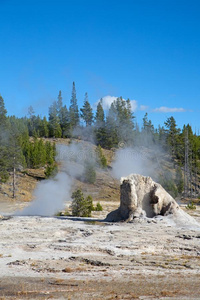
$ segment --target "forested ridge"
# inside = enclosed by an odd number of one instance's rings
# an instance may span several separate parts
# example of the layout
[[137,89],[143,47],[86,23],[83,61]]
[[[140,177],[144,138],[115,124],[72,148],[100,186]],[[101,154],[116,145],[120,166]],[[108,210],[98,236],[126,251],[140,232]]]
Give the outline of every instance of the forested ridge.
[[7,115],[6,107],[2,96],[0,96],[0,178],[1,182],[5,182],[16,169],[20,171],[26,168],[34,168],[45,167],[45,173],[48,178],[56,168],[55,158],[56,154],[55,144],[44,139],[47,138],[77,138],[83,140],[89,141],[100,147],[107,149],[115,149],[122,147],[144,146],[148,148],[156,145],[160,147],[167,153],[173,162],[176,173],[175,177],[169,174],[160,180],[163,185],[175,195],[185,193],[185,196],[198,196],[200,168],[200,136],[194,132],[189,124],[185,124],[182,129],[177,127],[176,120],[172,116],[166,119],[165,123],[155,128],[147,113],[143,117],[142,127],[140,129],[131,110],[131,103],[129,99],[125,100],[121,97],[117,98],[111,105],[108,111],[104,111],[101,98],[94,113],[86,92],[83,107],[79,109],[77,100],[75,83],[73,82],[71,98],[68,107],[64,102],[62,98],[62,92],[59,90],[57,100],[53,102],[49,108],[48,118],[37,115],[34,111],[34,107],[29,107],[27,116],[22,118]]

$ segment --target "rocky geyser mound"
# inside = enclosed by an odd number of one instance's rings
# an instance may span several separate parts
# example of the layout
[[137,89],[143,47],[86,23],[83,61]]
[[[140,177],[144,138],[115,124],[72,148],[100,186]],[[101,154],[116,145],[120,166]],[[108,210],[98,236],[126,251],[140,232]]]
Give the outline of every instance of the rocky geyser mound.
[[192,224],[199,225],[194,219],[184,212],[173,198],[166,191],[161,185],[153,181],[152,177],[148,177],[137,174],[132,174],[128,176],[121,178],[120,193],[120,205],[118,209],[108,214],[105,221],[111,222],[126,221],[131,221],[137,217],[145,217],[152,218],[155,216],[160,215],[165,216],[169,215],[173,215],[174,222],[178,220],[184,223],[185,222]]

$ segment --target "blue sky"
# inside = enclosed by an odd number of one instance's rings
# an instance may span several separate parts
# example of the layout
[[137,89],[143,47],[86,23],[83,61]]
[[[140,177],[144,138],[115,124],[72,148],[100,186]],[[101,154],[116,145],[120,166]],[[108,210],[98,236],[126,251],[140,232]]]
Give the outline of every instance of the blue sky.
[[27,114],[27,108],[32,105],[36,113],[42,115],[48,115],[48,108],[61,89],[64,103],[69,106],[72,84],[75,80],[79,107],[82,106],[85,92],[88,92],[90,104],[96,103],[103,96],[107,102],[112,97],[121,96],[125,99],[129,98],[133,101],[136,119],[140,123],[146,111],[155,125],[163,124],[166,119],[173,115],[181,128],[185,122],[191,124],[194,130],[200,130],[199,118],[200,110],[200,1],[190,0],[106,0],[97,1],[83,0],[27,0],[0,0],[0,35],[1,39],[0,56],[0,93],[4,99],[9,115],[23,116]]

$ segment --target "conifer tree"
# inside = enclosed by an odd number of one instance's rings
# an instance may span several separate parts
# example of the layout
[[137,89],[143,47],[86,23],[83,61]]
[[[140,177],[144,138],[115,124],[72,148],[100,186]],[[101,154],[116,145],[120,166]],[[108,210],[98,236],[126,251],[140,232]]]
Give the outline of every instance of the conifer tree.
[[170,148],[172,156],[176,156],[178,147],[178,141],[180,130],[177,126],[176,122],[173,116],[172,116],[166,120],[165,125],[167,129],[166,131],[167,137],[166,135],[168,146],[169,144]]
[[33,136],[33,132],[35,127],[35,118],[36,118],[34,110],[32,106],[29,106],[28,109],[28,118],[29,116],[28,123],[29,135],[32,136]]
[[5,182],[9,177],[9,171],[12,171],[14,166],[14,147],[12,147],[15,142],[15,135],[14,138],[13,140],[10,134],[12,132],[11,129],[11,125],[7,118],[7,111],[5,107],[4,101],[1,95],[0,96],[0,180],[1,182]]
[[72,214],[73,216],[84,217],[90,217],[91,215],[91,211],[94,210],[93,201],[91,196],[89,196],[85,198],[82,191],[79,189],[72,193],[72,202],[71,206],[72,210]]
[[79,124],[79,113],[77,101],[76,94],[75,82],[73,82],[72,90],[72,94],[70,102],[69,112],[69,116],[70,124],[73,130],[76,126],[80,125]]
[[1,95],[0,96],[0,123],[1,131],[5,128],[7,121],[7,116],[6,118],[7,112],[7,111],[5,107],[4,101]]
[[95,166],[94,162],[92,162],[88,160],[87,159],[84,163],[84,169],[83,178],[85,182],[89,183],[94,184],[96,180],[96,173]]
[[62,136],[63,138],[66,137],[70,137],[70,125],[69,116],[69,112],[66,106],[67,105],[64,105],[61,110],[60,115],[60,124],[62,132]]
[[97,128],[102,127],[106,126],[105,125],[105,116],[102,103],[102,98],[101,98],[97,106],[97,109],[95,119],[95,125]]
[[88,95],[89,94],[85,93],[85,96],[83,108],[81,108],[81,116],[84,121],[85,121],[86,125],[87,126],[91,126],[93,122],[93,114],[91,106],[88,100]]
[[59,119],[61,120],[62,118],[61,112],[63,107],[62,94],[60,89],[57,100],[57,111]]
[[50,105],[49,112],[49,133],[50,137],[53,137],[60,138],[62,134],[59,119],[57,109],[57,104],[55,100],[51,106]]
[[112,103],[108,112],[108,114],[106,120],[106,147],[110,149],[110,148],[114,147],[118,147],[117,146],[119,142],[118,131],[117,133],[118,126],[116,116],[117,116],[117,112],[114,103]]
[[53,165],[54,161],[55,154],[54,151],[54,146],[52,147],[50,142],[48,140],[45,144],[46,152],[46,158],[47,164],[52,165]]
[[37,166],[39,166],[40,167],[45,165],[46,161],[46,149],[44,143],[42,139],[40,139],[38,143],[38,155]]
[[48,122],[45,116],[44,117],[42,121],[41,119],[40,132],[40,137],[44,137],[48,138],[49,136],[49,131]]
[[148,119],[148,115],[146,112],[143,119],[143,126],[142,128],[143,132],[148,133],[146,134],[151,134],[149,133],[153,134],[154,132],[154,127],[151,120]]
[[118,136],[119,140],[127,145],[132,144],[133,140],[133,133],[134,125],[133,120],[134,118],[131,107],[131,103],[129,99],[127,100],[125,100],[121,97],[120,97],[114,102],[115,108],[116,106],[117,116],[116,115],[117,126]]
[[103,147],[107,146],[106,145],[106,137],[105,120],[105,116],[102,103],[102,99],[100,99],[99,104],[98,102],[95,118],[95,131],[96,141],[97,145],[101,145]]

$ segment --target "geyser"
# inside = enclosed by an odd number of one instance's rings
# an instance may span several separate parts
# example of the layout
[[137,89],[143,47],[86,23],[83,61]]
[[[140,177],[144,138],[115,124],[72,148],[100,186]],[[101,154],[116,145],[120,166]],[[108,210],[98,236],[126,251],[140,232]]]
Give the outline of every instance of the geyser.
[[118,221],[131,221],[137,217],[147,217],[151,218],[158,215],[166,216],[169,215],[173,215],[173,221],[181,223],[179,222],[195,225],[200,225],[193,218],[183,211],[173,198],[169,195],[161,185],[153,181],[151,177],[148,177],[136,174],[132,174],[128,176],[121,178],[120,195],[120,205],[118,209],[108,214],[105,221],[117,222]]

